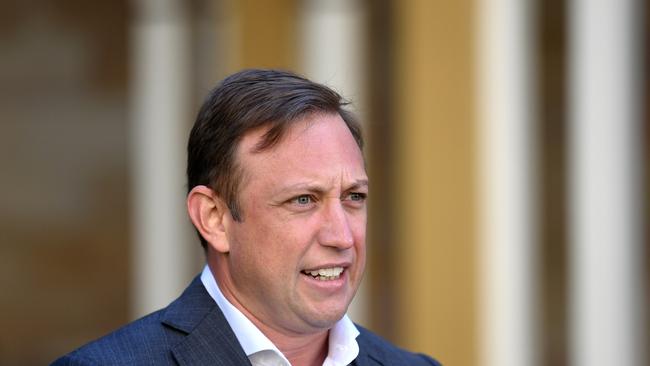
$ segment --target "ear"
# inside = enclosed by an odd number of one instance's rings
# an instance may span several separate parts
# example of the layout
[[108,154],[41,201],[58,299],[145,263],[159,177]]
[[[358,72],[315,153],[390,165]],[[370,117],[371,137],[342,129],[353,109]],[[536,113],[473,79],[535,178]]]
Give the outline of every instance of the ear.
[[225,253],[229,252],[230,247],[226,233],[226,222],[229,218],[230,213],[224,201],[211,189],[202,185],[192,188],[187,197],[187,208],[190,219],[195,227],[212,248],[221,253]]

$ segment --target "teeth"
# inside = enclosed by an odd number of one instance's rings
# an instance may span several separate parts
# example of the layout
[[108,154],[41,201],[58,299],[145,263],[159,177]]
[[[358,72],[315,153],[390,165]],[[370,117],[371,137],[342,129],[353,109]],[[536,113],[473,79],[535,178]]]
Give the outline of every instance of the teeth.
[[310,271],[304,271],[311,275],[315,278],[323,281],[328,280],[337,279],[343,271],[343,267],[335,267],[331,268],[326,268]]

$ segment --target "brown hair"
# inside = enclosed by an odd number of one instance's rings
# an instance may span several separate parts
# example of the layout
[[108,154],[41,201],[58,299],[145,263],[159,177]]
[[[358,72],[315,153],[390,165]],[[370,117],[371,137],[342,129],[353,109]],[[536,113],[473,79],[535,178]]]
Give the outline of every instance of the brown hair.
[[[361,128],[353,114],[343,108],[348,104],[338,93],[327,87],[287,71],[251,69],[241,71],[227,77],[209,93],[199,112],[189,137],[187,170],[188,190],[198,185],[206,185],[213,189],[226,203],[233,218],[239,222],[243,217],[238,201],[238,190],[243,170],[236,164],[235,153],[239,142],[246,133],[253,129],[264,126],[269,128],[257,147],[257,151],[262,151],[276,145],[284,135],[291,124],[312,113],[322,112],[339,114],[346,124],[361,149],[363,145]],[[200,235],[201,244],[205,248],[207,244]]]

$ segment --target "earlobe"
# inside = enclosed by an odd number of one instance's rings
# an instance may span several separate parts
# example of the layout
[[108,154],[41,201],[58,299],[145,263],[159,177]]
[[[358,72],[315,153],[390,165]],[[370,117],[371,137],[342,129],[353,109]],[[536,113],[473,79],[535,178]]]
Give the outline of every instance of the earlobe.
[[229,244],[226,233],[226,227],[225,222],[229,213],[227,207],[221,198],[219,198],[213,190],[203,185],[199,185],[194,187],[189,193],[187,197],[187,208],[190,219],[195,227],[212,248],[218,252],[225,253],[230,252]]

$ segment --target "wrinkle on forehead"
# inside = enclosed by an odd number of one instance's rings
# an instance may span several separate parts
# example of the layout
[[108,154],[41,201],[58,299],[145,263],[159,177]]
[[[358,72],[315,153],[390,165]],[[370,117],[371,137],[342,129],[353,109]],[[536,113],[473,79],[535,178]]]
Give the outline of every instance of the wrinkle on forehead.
[[[344,121],[337,114],[311,114],[305,120],[297,121],[289,127],[282,139],[277,145],[262,151],[256,151],[256,146],[268,130],[268,127],[254,130],[245,135],[240,143],[237,159],[244,173],[240,190],[247,186],[254,179],[268,188],[275,185],[272,190],[299,184],[309,185],[328,191],[339,189],[344,190],[362,180],[368,181],[364,160],[360,149]],[[257,190],[264,187],[258,186]]]

